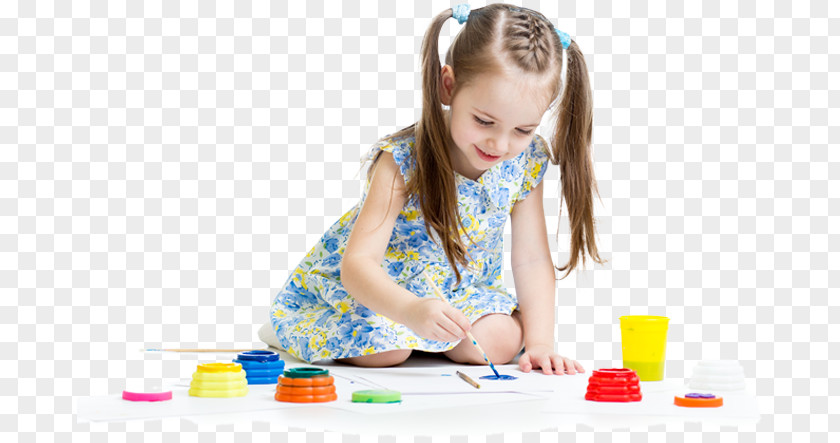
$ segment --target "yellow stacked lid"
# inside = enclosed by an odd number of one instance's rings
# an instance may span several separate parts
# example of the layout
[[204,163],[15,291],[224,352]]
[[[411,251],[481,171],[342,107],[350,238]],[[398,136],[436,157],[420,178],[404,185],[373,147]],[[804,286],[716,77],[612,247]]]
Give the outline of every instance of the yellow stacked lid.
[[246,377],[246,373],[238,363],[210,363],[198,365],[197,370],[194,374],[190,386],[189,395],[199,397],[211,397],[224,398],[244,396],[248,394],[248,383]]

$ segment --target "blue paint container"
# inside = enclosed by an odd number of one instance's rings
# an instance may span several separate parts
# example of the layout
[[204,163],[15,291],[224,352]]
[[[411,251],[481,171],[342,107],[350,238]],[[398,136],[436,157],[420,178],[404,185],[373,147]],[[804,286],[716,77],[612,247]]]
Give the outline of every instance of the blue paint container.
[[240,364],[246,373],[246,377],[248,384],[277,384],[278,378],[282,375],[285,368],[285,362],[279,359],[279,355],[271,351],[256,350],[239,353],[237,357],[233,362]]

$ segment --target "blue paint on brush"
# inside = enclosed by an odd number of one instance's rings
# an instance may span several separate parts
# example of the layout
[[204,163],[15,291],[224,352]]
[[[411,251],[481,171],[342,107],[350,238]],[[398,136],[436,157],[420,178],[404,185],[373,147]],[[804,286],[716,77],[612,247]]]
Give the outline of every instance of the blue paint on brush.
[[494,365],[488,359],[488,362],[495,375],[497,378],[501,378],[502,377],[496,369]]
[[[493,364],[482,350],[482,353],[483,357],[490,367],[494,373],[497,379],[501,378],[501,376]],[[480,349],[475,339],[472,339],[472,344]]]

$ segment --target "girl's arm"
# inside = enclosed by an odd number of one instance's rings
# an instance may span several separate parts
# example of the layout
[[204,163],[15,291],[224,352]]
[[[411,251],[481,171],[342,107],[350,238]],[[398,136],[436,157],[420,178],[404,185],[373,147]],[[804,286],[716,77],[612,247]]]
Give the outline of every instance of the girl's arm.
[[394,321],[404,324],[422,337],[444,341],[455,341],[463,338],[470,327],[469,321],[461,312],[438,299],[421,298],[396,284],[381,266],[398,216],[407,200],[406,185],[390,152],[382,152],[374,167],[374,172],[367,196],[351,233],[343,257],[341,268],[341,280],[346,290],[364,306]]
[[540,182],[523,201],[518,202],[511,213],[512,243],[512,252],[511,261],[522,324],[526,352],[519,359],[520,368],[527,373],[533,368],[542,368],[545,374],[555,374],[583,372],[582,366],[574,360],[560,356],[554,352],[555,296],[555,273],[549,250],[543,205],[543,182]]

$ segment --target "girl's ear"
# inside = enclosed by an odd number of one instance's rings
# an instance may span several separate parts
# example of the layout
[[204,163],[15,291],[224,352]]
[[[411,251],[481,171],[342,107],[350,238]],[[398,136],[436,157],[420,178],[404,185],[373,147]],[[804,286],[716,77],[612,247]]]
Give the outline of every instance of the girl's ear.
[[446,106],[451,106],[452,96],[455,84],[454,71],[450,65],[444,65],[441,69],[440,86],[440,99],[442,104]]

